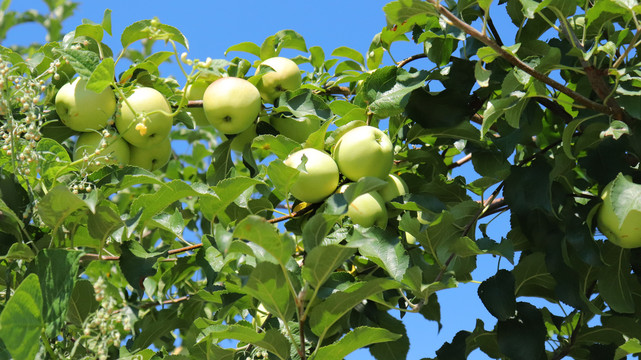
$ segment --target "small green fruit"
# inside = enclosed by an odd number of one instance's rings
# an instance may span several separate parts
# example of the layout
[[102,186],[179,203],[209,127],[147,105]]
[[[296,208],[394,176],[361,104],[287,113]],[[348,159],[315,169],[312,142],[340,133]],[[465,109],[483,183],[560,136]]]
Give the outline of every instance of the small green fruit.
[[306,148],[290,154],[284,162],[285,165],[294,168],[299,168],[305,156],[306,162],[297,179],[290,189],[291,194],[296,198],[302,201],[310,203],[316,203],[323,200],[334,192],[338,185],[339,181],[339,173],[338,168],[331,156],[319,150],[311,148]]
[[393,164],[393,146],[388,136],[379,129],[371,126],[360,126],[349,131],[342,136],[335,145],[333,155],[335,160],[339,167],[341,173],[351,180],[356,181],[365,176],[371,176],[386,179],[391,171]]
[[[377,226],[384,229],[386,227],[388,219],[388,214],[385,206],[385,202],[380,194],[375,191],[362,194],[352,199],[348,207],[347,216],[351,219],[353,223],[366,227]],[[339,190],[340,193],[345,193],[346,197],[350,198],[350,186],[354,185],[353,183],[341,186]]]
[[266,73],[263,75],[257,85],[264,103],[273,103],[285,90],[296,90],[301,86],[302,80],[299,67],[295,62],[287,58],[281,57],[273,57],[263,61],[257,68],[256,73],[259,73],[264,65],[271,67],[274,71]]
[[151,148],[139,148],[132,145],[130,147],[130,159],[129,164],[131,165],[140,167],[150,171],[162,168],[169,160],[172,154],[171,141],[169,137],[158,145]]
[[[210,82],[202,80],[198,80],[193,83],[189,85],[185,88],[185,96],[187,100],[202,100],[205,92],[210,83]],[[191,114],[195,120],[196,126],[202,127],[207,126],[211,126],[210,122],[207,119],[203,108],[197,108],[189,108],[188,110]]]
[[203,96],[203,107],[207,120],[217,129],[224,134],[238,134],[248,129],[257,118],[261,109],[261,100],[259,91],[253,84],[244,79],[233,77],[227,77],[216,80],[208,86]]
[[379,191],[385,202],[388,202],[397,197],[402,196],[408,193],[408,188],[406,182],[398,176],[394,174],[389,174],[386,180],[387,184],[381,189]]
[[137,88],[128,96],[126,101],[123,101],[120,113],[116,118],[116,126],[122,137],[133,146],[143,148],[147,148],[158,145],[167,138],[173,125],[172,110],[166,98],[158,91],[152,88],[146,87]]
[[304,143],[311,134],[320,128],[320,119],[308,117],[298,119],[283,117],[272,117],[271,123],[276,130],[281,134],[300,143]]
[[63,85],[56,95],[55,100],[55,107],[58,115],[63,124],[76,131],[85,132],[89,132],[102,129],[106,127],[109,120],[115,112],[116,108],[116,101],[113,90],[109,87],[105,88],[101,93],[96,93],[85,88],[87,81],[78,77],[70,83]]
[[[627,207],[638,200],[637,195],[641,193],[641,185],[633,183],[630,178],[620,175],[604,188],[601,197],[603,201],[598,211],[597,222],[598,229],[613,243],[623,248],[634,248],[641,247],[641,212],[637,209],[632,208],[628,210],[627,215],[623,221],[616,215],[615,208],[623,207]],[[616,192],[619,189],[624,189],[623,193],[613,197],[613,187]],[[619,204],[614,202],[619,200]]]

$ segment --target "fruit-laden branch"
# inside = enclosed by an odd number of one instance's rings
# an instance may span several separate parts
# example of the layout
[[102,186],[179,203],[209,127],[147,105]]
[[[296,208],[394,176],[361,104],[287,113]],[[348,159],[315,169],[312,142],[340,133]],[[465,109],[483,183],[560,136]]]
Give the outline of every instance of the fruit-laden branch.
[[605,105],[595,102],[584,96],[570,89],[528,65],[509,52],[502,48],[497,42],[483,34],[470,25],[461,20],[447,9],[441,5],[439,1],[435,0],[426,0],[433,5],[438,12],[455,26],[483,43],[494,50],[502,57],[515,66],[519,68],[540,81],[548,85],[573,99],[579,104],[596,111],[606,114],[613,115],[617,115],[617,111]]

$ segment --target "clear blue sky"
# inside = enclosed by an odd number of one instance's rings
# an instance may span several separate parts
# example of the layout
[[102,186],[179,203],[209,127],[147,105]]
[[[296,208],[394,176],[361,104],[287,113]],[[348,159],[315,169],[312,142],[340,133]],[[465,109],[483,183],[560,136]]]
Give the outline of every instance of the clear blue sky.
[[[327,57],[338,46],[351,47],[363,53],[367,50],[372,39],[386,24],[382,7],[388,2],[379,0],[311,1],[282,0],[278,1],[241,0],[231,1],[149,1],[123,0],[101,1],[86,0],[80,3],[75,16],[65,23],[65,32],[73,30],[84,18],[99,23],[106,7],[112,9],[113,38],[108,38],[104,41],[117,53],[120,49],[119,35],[126,26],[136,21],[156,17],[162,22],[179,28],[188,38],[191,50],[189,58],[225,58],[224,51],[232,45],[246,41],[260,43],[267,37],[283,29],[292,29],[304,36],[308,47],[316,45],[323,48]],[[442,313],[443,330],[438,334],[436,323],[427,321],[421,315],[409,314],[404,318],[411,344],[408,360],[435,356],[435,352],[445,341],[450,341],[459,330],[473,330],[477,317],[485,321],[486,329],[493,327],[495,320],[484,308],[476,294],[478,284],[461,284],[459,288],[438,292]],[[45,33],[40,27],[33,25],[21,25],[10,32],[4,45],[18,43],[24,44],[34,41],[43,41]],[[478,269],[473,273],[475,280],[482,281],[497,271],[497,259],[487,255],[478,258]],[[409,43],[398,43],[391,47],[396,60],[421,52],[422,47]],[[489,226],[489,234],[497,241],[507,233],[508,215],[502,215]],[[14,2],[9,9],[20,10],[32,8],[45,11],[44,3],[39,0],[20,0]],[[350,360],[374,359],[367,350],[361,350],[346,358]],[[464,175],[470,181],[474,178],[469,166],[455,171],[454,175]],[[471,355],[469,359],[488,359],[478,350]],[[418,67],[432,68],[428,61],[413,64]],[[179,70],[171,72],[181,81]],[[498,19],[497,24],[500,29],[505,20]],[[228,54],[227,59],[245,54]],[[506,260],[501,260],[501,267],[509,265]],[[511,41],[508,36],[503,38],[509,46]],[[287,53],[293,57],[299,53]],[[391,63],[387,56],[385,62]]]

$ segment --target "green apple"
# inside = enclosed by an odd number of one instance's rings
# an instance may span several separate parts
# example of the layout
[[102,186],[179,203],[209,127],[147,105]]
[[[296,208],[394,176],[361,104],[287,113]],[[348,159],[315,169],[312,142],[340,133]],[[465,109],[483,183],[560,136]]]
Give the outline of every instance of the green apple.
[[158,145],[164,141],[168,136],[173,125],[172,110],[169,103],[163,95],[158,91],[152,88],[146,87],[135,88],[134,91],[121,104],[121,109],[120,113],[116,118],[116,126],[122,137],[133,146],[143,148],[147,148]]
[[253,84],[244,79],[233,77],[225,77],[217,80],[210,84],[203,95],[203,108],[207,119],[213,126],[224,134],[238,134],[248,129],[257,118],[261,109],[261,100],[259,91]]
[[365,176],[372,176],[386,180],[392,168],[394,155],[393,146],[388,136],[379,129],[371,126],[360,126],[349,131],[340,137],[334,148],[333,155],[334,159],[338,165],[341,173],[351,180],[356,181]]
[[293,118],[278,116],[280,117],[272,117],[271,123],[276,130],[281,134],[300,143],[305,142],[311,134],[320,128],[320,119],[315,117],[306,117],[297,119]]
[[130,159],[129,164],[131,165],[140,167],[150,171],[162,168],[169,160],[172,154],[171,141],[168,136],[165,140],[156,146],[149,148],[139,148],[132,145],[130,147]]
[[339,173],[337,165],[331,157],[326,152],[311,148],[305,148],[289,155],[284,164],[290,167],[298,169],[303,161],[303,157],[307,158],[303,169],[299,169],[300,173],[290,190],[291,194],[296,198],[302,201],[310,203],[320,202],[335,191],[339,182]]
[[76,131],[85,132],[100,130],[106,127],[109,120],[115,112],[116,108],[116,101],[113,90],[109,87],[105,88],[101,93],[96,93],[85,88],[87,81],[79,77],[72,81],[62,86],[55,97],[55,107],[58,115],[63,124]]
[[388,202],[397,197],[402,196],[408,193],[408,188],[406,182],[398,176],[394,174],[389,174],[386,180],[387,184],[381,189],[379,191],[385,202]]
[[[348,207],[347,216],[351,219],[353,223],[366,227],[377,226],[381,228],[385,228],[388,220],[388,214],[386,209],[385,202],[380,194],[376,191],[372,191],[372,192],[361,194],[351,200]],[[355,184],[353,183],[341,186],[339,190],[340,193],[345,193],[349,202],[351,187]]]
[[263,61],[257,68],[256,73],[259,73],[264,65],[271,67],[274,71],[267,72],[262,76],[257,85],[263,100],[266,103],[273,103],[285,90],[296,90],[301,86],[302,80],[299,67],[295,62],[287,58],[281,57],[273,57]]
[[[185,91],[185,96],[187,100],[202,100],[205,92],[210,83],[210,82],[198,79],[193,83],[186,86]],[[203,108],[189,108],[188,110],[193,117],[197,126],[202,127],[211,125],[207,119]]]
[[[598,211],[597,218],[597,225],[599,230],[613,243],[623,248],[634,248],[641,247],[641,213],[638,209],[630,208],[627,213],[624,219],[620,219],[615,212],[615,208],[623,207],[628,208],[639,198],[637,194],[641,193],[641,185],[633,183],[630,178],[620,175],[604,188],[601,197],[603,201]],[[623,191],[619,197],[613,196],[613,187],[618,191]]]
[[86,132],[79,135],[76,141],[73,153],[73,160],[77,161],[86,157],[88,159],[87,170],[93,172],[106,165],[118,164],[125,165],[129,163],[130,157],[130,151],[129,144],[120,137],[110,133],[108,137],[104,137],[103,134],[96,132]]
[[256,129],[258,124],[253,123],[249,128],[242,132],[238,134],[232,139],[231,144],[231,149],[237,152],[243,152],[247,144],[250,144],[257,135]]

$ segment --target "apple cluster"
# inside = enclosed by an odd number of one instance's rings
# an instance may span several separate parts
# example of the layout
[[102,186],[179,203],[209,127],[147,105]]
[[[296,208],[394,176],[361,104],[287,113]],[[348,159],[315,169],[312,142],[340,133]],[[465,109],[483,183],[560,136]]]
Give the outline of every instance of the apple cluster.
[[[353,223],[366,227],[377,226],[385,229],[388,219],[388,214],[386,203],[399,196],[407,194],[407,186],[401,178],[391,173],[393,165],[393,146],[388,136],[382,131],[375,127],[365,125],[353,129],[342,135],[335,145],[331,156],[323,151],[312,148],[306,148],[293,153],[283,162],[288,166],[299,170],[299,175],[290,188],[290,193],[297,199],[304,202],[313,203],[319,202],[336,192],[342,193],[349,204],[347,214]],[[365,177],[375,177],[386,181],[385,186],[380,189],[356,195],[356,182]],[[339,186],[341,173],[349,182]]]
[[[169,135],[173,122],[172,110],[166,98],[155,89],[146,87],[136,88],[118,104],[112,88],[105,88],[100,94],[86,88],[87,81],[79,77],[71,82],[63,85],[56,95],[55,102],[56,111],[62,123],[71,129],[80,133],[76,141],[73,153],[73,159],[84,163],[85,170],[89,172],[94,171],[104,165],[110,164],[133,165],[152,171],[165,165],[171,156],[171,146]],[[117,135],[110,127],[114,113]],[[121,110],[116,114],[117,106]]]
[[272,104],[285,91],[298,89],[303,83],[298,65],[290,59],[282,57],[273,57],[263,61],[256,69],[257,81],[256,85],[247,80],[234,77],[224,77],[211,82],[199,79],[186,87],[185,95],[188,100],[203,100],[203,109],[190,109],[197,126],[212,125],[224,135],[234,135],[231,145],[232,149],[239,152],[256,137],[257,120],[268,122],[280,133],[298,142],[303,142],[314,131],[320,128],[319,120],[303,119],[301,120],[276,116],[271,119],[266,116],[260,116],[263,104]]

